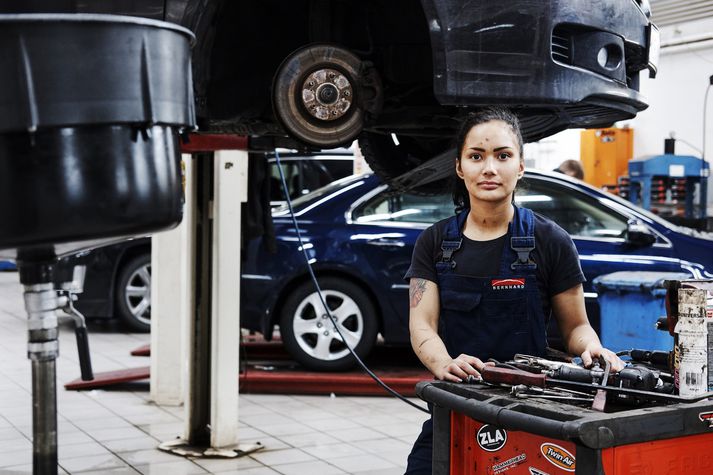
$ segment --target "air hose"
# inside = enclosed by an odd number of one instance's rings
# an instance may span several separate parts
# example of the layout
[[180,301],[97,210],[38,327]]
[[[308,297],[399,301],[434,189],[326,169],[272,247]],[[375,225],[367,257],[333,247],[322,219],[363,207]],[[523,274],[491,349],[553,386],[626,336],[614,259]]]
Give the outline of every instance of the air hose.
[[324,308],[328,317],[342,340],[342,342],[354,358],[358,364],[376,383],[393,396],[415,408],[426,413],[430,414],[429,410],[409,400],[386,384],[375,374],[371,371],[348,343],[341,332],[340,328],[326,303],[323,294],[313,270],[303,242],[301,234],[292,206],[278,151],[274,151],[280,178],[291,218],[296,232],[299,244],[306,262],[311,279],[317,291],[320,301]]

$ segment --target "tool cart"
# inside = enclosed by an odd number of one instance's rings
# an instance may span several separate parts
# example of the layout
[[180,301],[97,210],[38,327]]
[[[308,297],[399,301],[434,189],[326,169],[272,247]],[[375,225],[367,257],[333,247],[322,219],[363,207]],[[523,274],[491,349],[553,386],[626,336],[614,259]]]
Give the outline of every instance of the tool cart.
[[508,388],[478,384],[463,384],[432,381],[417,384],[417,394],[433,405],[434,435],[433,458],[434,475],[473,475],[477,474],[540,475],[572,474],[581,475],[611,475],[712,474],[713,467],[713,401],[704,400],[695,402],[683,398],[679,401],[662,399],[637,407],[618,406],[602,412],[561,400],[538,397],[523,398]]

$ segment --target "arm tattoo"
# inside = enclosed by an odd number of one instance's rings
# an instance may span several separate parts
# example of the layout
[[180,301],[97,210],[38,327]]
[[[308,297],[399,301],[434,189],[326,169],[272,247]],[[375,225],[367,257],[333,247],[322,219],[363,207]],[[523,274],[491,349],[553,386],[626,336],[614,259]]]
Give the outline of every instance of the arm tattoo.
[[410,284],[409,294],[410,302],[410,308],[416,308],[420,302],[426,289],[426,285],[427,281],[424,279],[411,279]]

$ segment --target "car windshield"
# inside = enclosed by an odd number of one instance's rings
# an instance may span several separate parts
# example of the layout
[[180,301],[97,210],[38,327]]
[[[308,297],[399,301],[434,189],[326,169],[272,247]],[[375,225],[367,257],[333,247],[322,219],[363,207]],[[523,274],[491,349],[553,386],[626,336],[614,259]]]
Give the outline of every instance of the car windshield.
[[366,201],[355,210],[353,218],[357,223],[391,222],[431,224],[443,219],[448,218],[454,214],[454,205],[449,193],[427,194],[411,191],[405,191],[397,192],[387,189]]
[[[289,153],[281,154],[280,163],[290,198],[293,200],[321,187],[331,183],[336,180],[354,174],[354,158],[351,152],[343,153],[335,151],[329,154],[319,153],[308,155]],[[269,168],[268,172],[270,185],[269,190],[271,204],[279,206],[285,201],[284,190],[282,184],[281,173],[275,158],[268,157]]]
[[[312,191],[291,201],[293,209],[298,209],[305,205],[331,194],[337,191],[353,182],[366,178],[369,175],[357,175],[343,178],[335,181],[325,186]],[[286,203],[273,210],[273,215],[283,215],[290,212],[287,203]]]

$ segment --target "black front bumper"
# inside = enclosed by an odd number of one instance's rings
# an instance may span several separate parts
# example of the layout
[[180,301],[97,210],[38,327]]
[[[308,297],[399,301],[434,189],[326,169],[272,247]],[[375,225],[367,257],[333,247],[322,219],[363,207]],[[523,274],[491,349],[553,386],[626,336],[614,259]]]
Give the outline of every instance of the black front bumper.
[[575,0],[488,2],[484,0],[473,2],[457,2],[446,0],[421,0],[427,16],[434,55],[434,91],[439,103],[446,105],[469,105],[506,104],[522,110],[521,116],[535,119],[523,123],[528,139],[532,140],[545,135],[545,130],[561,127],[591,127],[607,125],[615,121],[630,118],[648,106],[639,92],[639,73],[647,68],[655,75],[656,29],[634,0],[605,0],[598,2]]

